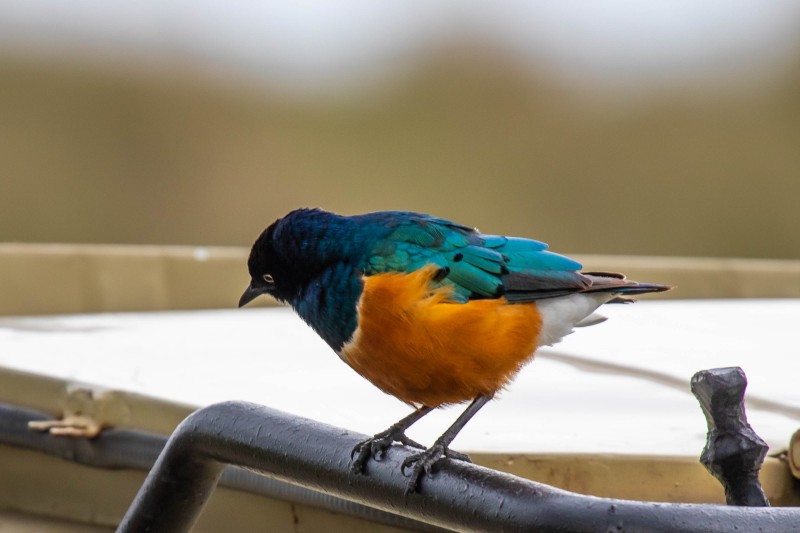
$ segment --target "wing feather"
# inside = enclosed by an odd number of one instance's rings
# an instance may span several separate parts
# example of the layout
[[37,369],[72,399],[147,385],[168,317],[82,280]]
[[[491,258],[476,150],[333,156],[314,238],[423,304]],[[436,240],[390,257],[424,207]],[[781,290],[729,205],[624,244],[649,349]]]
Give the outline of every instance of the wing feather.
[[626,296],[669,289],[662,285],[636,283],[614,273],[580,273],[581,264],[567,257],[548,251],[547,244],[535,240],[494,235],[483,235],[474,229],[442,219],[411,212],[384,212],[364,216],[382,229],[382,237],[372,246],[365,270],[367,275],[393,271],[411,272],[431,264],[437,265],[443,274],[434,281],[439,285],[450,285],[454,290],[453,300],[463,303],[471,299],[505,297],[511,302],[528,302],[580,292],[602,291]]
[[474,229],[445,220],[415,213],[395,212],[381,214],[381,223],[386,225],[389,214],[394,228],[382,239],[373,246],[366,268],[368,275],[391,271],[410,272],[432,263],[448,273],[437,283],[454,286],[454,300],[461,301],[477,298],[494,298],[504,295],[511,301],[528,301],[557,296],[584,289],[592,283],[579,273],[580,264],[566,257],[547,251],[547,245],[540,241],[494,235],[483,235]]

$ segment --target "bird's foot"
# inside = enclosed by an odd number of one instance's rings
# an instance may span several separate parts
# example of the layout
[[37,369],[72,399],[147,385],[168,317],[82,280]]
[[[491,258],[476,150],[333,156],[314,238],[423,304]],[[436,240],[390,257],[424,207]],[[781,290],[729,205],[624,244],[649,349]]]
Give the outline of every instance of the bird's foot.
[[405,494],[413,493],[418,489],[420,479],[423,473],[430,477],[434,465],[443,458],[450,458],[466,462],[472,462],[468,455],[450,450],[444,443],[437,441],[433,446],[421,452],[413,454],[405,458],[401,466],[401,470],[405,476],[406,469],[411,468],[410,476],[406,486]]
[[364,472],[366,465],[370,458],[380,460],[384,455],[387,449],[391,447],[395,442],[415,448],[425,450],[424,446],[406,436],[403,429],[395,425],[384,431],[377,434],[370,438],[360,442],[354,447],[351,453],[351,458],[355,457],[351,466],[352,473],[360,474]]

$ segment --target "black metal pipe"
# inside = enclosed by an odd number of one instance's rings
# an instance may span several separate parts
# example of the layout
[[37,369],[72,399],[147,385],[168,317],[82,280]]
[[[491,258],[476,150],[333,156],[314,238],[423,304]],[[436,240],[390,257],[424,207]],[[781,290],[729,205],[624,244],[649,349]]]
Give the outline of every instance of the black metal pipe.
[[[12,446],[44,453],[69,461],[93,467],[111,469],[130,469],[150,471],[167,443],[167,438],[162,435],[142,431],[111,428],[105,430],[97,437],[93,439],[56,436],[43,432],[29,430],[28,421],[52,420],[48,414],[19,406],[0,403],[0,444]],[[444,531],[440,528],[329,495],[270,478],[229,465],[224,470],[219,481],[220,486],[304,505],[320,508],[369,521],[409,530],[436,533]]]
[[196,520],[225,463],[236,464],[268,476],[449,529],[461,531],[491,531],[584,532],[607,531],[646,532],[728,532],[734,525],[741,531],[794,532],[800,522],[800,508],[758,508],[711,505],[654,503],[599,498],[576,494],[459,461],[445,460],[438,463],[433,477],[422,479],[421,492],[404,495],[406,479],[401,475],[400,464],[411,451],[398,447],[388,450],[381,462],[369,462],[365,475],[350,474],[351,449],[365,436],[249,403],[227,402],[206,407],[190,415],[176,430],[119,526],[118,532],[187,533]]

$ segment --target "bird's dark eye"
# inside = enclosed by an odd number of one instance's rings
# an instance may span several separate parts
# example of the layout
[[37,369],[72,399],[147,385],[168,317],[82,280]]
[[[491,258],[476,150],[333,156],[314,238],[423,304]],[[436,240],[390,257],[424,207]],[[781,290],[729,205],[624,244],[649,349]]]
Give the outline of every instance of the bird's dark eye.
[[274,284],[274,279],[272,275],[267,273],[268,274],[263,274],[262,278],[267,284],[272,285]]

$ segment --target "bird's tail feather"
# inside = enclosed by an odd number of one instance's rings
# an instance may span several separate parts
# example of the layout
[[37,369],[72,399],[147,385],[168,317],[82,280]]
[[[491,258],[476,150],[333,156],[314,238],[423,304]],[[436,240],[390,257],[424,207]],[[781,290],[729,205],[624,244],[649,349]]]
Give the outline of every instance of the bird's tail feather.
[[[591,285],[580,292],[606,292],[618,294],[624,297],[656,292],[662,292],[672,289],[672,286],[660,284],[646,283],[640,283],[632,280],[628,280],[623,274],[607,272],[582,272],[581,274],[591,281]],[[619,298],[611,301],[626,301],[625,298]]]

